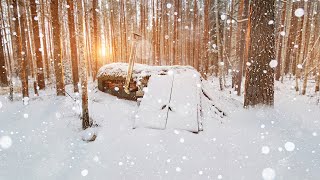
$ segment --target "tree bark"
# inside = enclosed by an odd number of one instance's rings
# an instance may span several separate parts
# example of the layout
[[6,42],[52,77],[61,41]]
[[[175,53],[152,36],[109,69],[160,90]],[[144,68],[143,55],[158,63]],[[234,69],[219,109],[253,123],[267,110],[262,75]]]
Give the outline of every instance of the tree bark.
[[60,30],[59,13],[59,5],[58,1],[54,0],[51,0],[51,16],[53,32],[53,36],[54,56],[53,54],[54,61],[54,68],[56,80],[56,91],[58,96],[65,96],[65,87],[63,71],[62,64],[62,57],[61,53],[62,53],[60,34]]
[[41,47],[41,42],[39,30],[39,23],[40,19],[37,12],[37,5],[35,1],[36,0],[32,0],[30,1],[31,13],[31,18],[33,26],[34,43],[35,47],[36,62],[37,74],[37,83],[39,87],[39,89],[44,89],[45,87],[45,82],[43,70],[43,65],[42,52],[45,47]]
[[83,0],[79,0],[77,1],[78,13],[78,20],[79,26],[78,24],[79,41],[79,45],[80,49],[79,54],[80,62],[80,66],[81,74],[80,72],[81,79],[82,99],[82,127],[84,130],[92,126],[92,122],[90,121],[89,114],[88,104],[87,75],[87,62],[85,54],[85,41],[83,36],[84,34],[83,29],[84,31],[84,23],[85,25],[83,13],[84,9],[82,5]]
[[78,84],[79,82],[78,62],[77,47],[76,33],[75,28],[74,9],[74,5],[73,0],[67,0],[68,6],[69,4],[68,13],[68,23],[70,42],[71,59],[72,67],[72,72],[73,84],[74,92],[79,92]]
[[[275,59],[275,45],[274,24],[269,24],[270,19],[274,19],[274,1],[270,1],[252,0],[251,3],[250,17],[250,22],[248,25],[249,28],[255,30],[250,31],[250,40],[249,57],[249,61],[251,65],[247,67],[246,75],[245,90],[244,107],[254,106],[260,104],[269,106],[273,106],[274,102],[274,70],[269,65],[270,60]],[[265,34],[262,37],[261,34]]]

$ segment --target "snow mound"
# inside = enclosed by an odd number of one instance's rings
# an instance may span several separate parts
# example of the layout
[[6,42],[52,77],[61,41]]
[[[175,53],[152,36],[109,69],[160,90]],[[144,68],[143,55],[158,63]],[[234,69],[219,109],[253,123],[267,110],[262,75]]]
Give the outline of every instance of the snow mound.
[[[177,73],[188,71],[194,71],[196,74],[197,72],[193,67],[189,66],[177,66],[179,65],[173,66],[150,66],[148,65],[135,63],[134,65],[132,77],[134,79],[141,76],[150,76],[153,74],[166,74],[171,70]],[[98,78],[105,76],[110,76],[121,77],[125,78],[127,76],[128,64],[129,63],[110,63],[112,64],[107,64],[101,67],[98,72],[97,77]]]

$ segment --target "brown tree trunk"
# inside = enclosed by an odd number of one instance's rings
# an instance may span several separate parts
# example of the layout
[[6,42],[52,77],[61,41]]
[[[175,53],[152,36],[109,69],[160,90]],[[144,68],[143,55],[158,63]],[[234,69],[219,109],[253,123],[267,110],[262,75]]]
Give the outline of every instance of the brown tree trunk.
[[218,52],[219,70],[219,82],[220,90],[223,90],[224,88],[223,83],[223,79],[222,79],[224,71],[223,68],[223,64],[222,49],[223,49],[221,41],[220,26],[220,18],[219,13],[218,0],[215,0],[215,12],[216,28],[217,44]]
[[58,16],[59,17],[60,16],[59,11],[59,5],[58,1],[52,0],[50,5],[51,9],[51,16],[53,32],[53,39],[54,53],[53,58],[54,64],[54,68],[56,80],[56,91],[58,96],[65,96],[65,88],[63,72],[62,63],[62,52],[60,34],[60,24]]
[[80,50],[79,51],[80,65],[80,69],[81,73],[80,74],[81,78],[82,96],[82,127],[84,130],[92,126],[92,122],[90,121],[89,114],[88,104],[87,75],[87,61],[85,57],[85,43],[83,29],[84,31],[84,23],[85,25],[83,13],[84,9],[82,5],[83,0],[79,0],[77,1],[78,13],[78,20],[79,26],[78,24],[79,42],[79,46]]
[[2,36],[0,32],[0,87],[5,87],[9,85],[7,77],[6,66],[5,62],[4,49],[2,43]]
[[37,74],[37,83],[39,87],[39,89],[44,89],[45,87],[45,82],[43,70],[43,65],[42,52],[45,47],[41,47],[41,42],[39,30],[39,23],[40,19],[37,12],[37,5],[35,1],[36,0],[32,0],[30,1],[31,13],[31,18],[33,26],[33,30],[34,40],[35,50]]
[[75,31],[75,27],[74,10],[74,5],[73,0],[67,0],[68,6],[69,4],[68,13],[68,23],[70,42],[71,59],[72,65],[72,74],[73,82],[74,92],[79,92],[78,84],[79,82],[78,62],[77,47],[77,43]]
[[[249,63],[251,61],[251,65],[247,67],[246,75],[245,90],[244,107],[253,106],[260,104],[269,106],[273,106],[274,102],[274,71],[269,65],[270,60],[275,58],[275,45],[274,24],[269,24],[270,19],[274,19],[274,1],[270,1],[252,0],[251,3],[250,18],[250,22],[248,25],[248,27],[253,30],[250,33]],[[265,36],[261,36],[262,33]]]
[[[25,29],[26,17],[25,18],[26,13],[18,13],[20,12],[24,12],[25,9],[23,7],[19,6],[19,4],[17,0],[15,0],[13,1],[14,5],[14,11],[15,17],[18,17],[18,29],[17,34],[19,45],[20,52],[19,55],[19,59],[21,59],[21,65],[20,69],[21,71],[20,76],[22,83],[22,92],[23,102],[26,106],[27,105],[27,101],[26,98],[29,97],[28,80],[27,68],[28,60],[26,57],[26,33],[24,29]],[[20,14],[20,18],[18,15]]]

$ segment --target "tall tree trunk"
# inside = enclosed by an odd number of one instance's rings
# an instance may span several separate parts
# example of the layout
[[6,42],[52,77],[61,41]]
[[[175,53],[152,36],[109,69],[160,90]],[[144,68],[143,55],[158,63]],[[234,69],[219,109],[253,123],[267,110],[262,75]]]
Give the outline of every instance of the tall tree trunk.
[[286,10],[285,24],[284,31],[285,34],[282,39],[281,48],[281,68],[281,81],[283,84],[283,80],[285,75],[285,70],[287,63],[286,64],[287,54],[287,49],[289,45],[288,46],[288,42],[290,34],[291,22],[292,10],[292,6],[293,2],[291,1],[287,1]]
[[77,44],[75,26],[74,9],[74,5],[73,0],[67,0],[68,6],[69,4],[68,13],[68,23],[70,42],[71,59],[72,65],[72,72],[73,84],[74,92],[79,92],[78,84],[79,82],[78,62],[77,48]]
[[[241,94],[241,89],[243,73],[243,69],[244,69],[243,65],[244,59],[245,41],[246,33],[245,34],[246,24],[247,24],[245,21],[238,24],[237,35],[236,34],[237,40],[236,49],[236,53],[238,64],[238,69],[235,71],[239,71],[237,73],[235,89],[237,91],[237,95],[240,96]],[[240,5],[239,3],[238,19],[243,20],[247,17],[249,4],[249,0],[241,0]]]
[[53,38],[54,54],[53,59],[54,57],[54,68],[56,80],[56,91],[58,96],[65,96],[65,88],[63,72],[62,63],[62,52],[60,34],[60,30],[59,13],[59,5],[58,1],[54,0],[51,0],[51,16],[53,32]]
[[224,89],[223,84],[223,79],[222,79],[224,71],[223,66],[223,65],[222,49],[223,49],[221,42],[220,25],[220,18],[219,13],[218,0],[215,0],[215,9],[216,27],[217,45],[218,52],[219,70],[219,82],[220,90],[222,90]]
[[6,65],[5,61],[4,50],[4,45],[2,44],[3,40],[2,42],[2,36],[0,32],[0,87],[5,87],[9,85],[9,83],[7,77]]
[[[253,106],[260,104],[269,106],[273,106],[274,102],[274,70],[269,65],[270,60],[275,59],[275,45],[274,24],[269,24],[270,19],[274,19],[274,1],[251,0],[250,21],[248,27],[255,30],[250,32],[249,62],[251,62],[251,65],[247,67],[246,75],[245,90],[244,107]],[[261,36],[262,33],[265,36]]]
[[84,9],[83,4],[83,0],[79,0],[77,1],[78,13],[78,21],[79,25],[78,26],[79,40],[79,44],[80,52],[79,50],[80,65],[80,69],[81,73],[80,74],[81,78],[82,100],[82,128],[85,129],[92,126],[92,122],[90,122],[88,104],[87,75],[87,62],[85,54],[85,50],[84,29],[84,23],[85,25],[84,19],[84,15],[83,13]]
[[310,10],[313,6],[313,9],[310,15],[311,17],[311,23],[310,36],[308,46],[308,48],[305,61],[304,73],[304,77],[302,89],[302,95],[305,95],[306,93],[306,91],[308,79],[310,69],[311,57],[312,52],[310,51],[314,50],[312,48],[314,44],[314,40],[315,24],[315,14],[317,11],[317,2],[312,2],[312,7],[311,5]]
[[26,57],[26,35],[25,28],[26,18],[25,20],[26,13],[22,13],[20,12],[25,12],[25,9],[19,5],[18,0],[15,0],[13,1],[14,5],[14,11],[15,17],[18,17],[18,27],[17,35],[19,44],[20,54],[19,52],[19,57],[21,60],[21,65],[20,69],[21,71],[20,76],[22,83],[22,92],[23,102],[26,106],[28,103],[29,92],[28,85],[28,77],[27,70],[28,60]]
[[[302,70],[301,68],[303,61],[304,56],[304,52],[306,40],[306,32],[308,17],[307,13],[304,14],[302,30],[301,35],[301,42],[299,48],[300,48],[300,52],[298,58],[297,64],[298,64],[296,68],[296,83],[295,87],[296,91],[299,91],[299,81],[301,74]],[[308,12],[308,1],[305,1],[304,4],[304,12]]]
[[41,47],[41,42],[39,30],[39,23],[40,19],[38,15],[37,8],[38,4],[36,4],[35,0],[31,0],[30,2],[31,12],[31,18],[33,26],[34,43],[35,47],[36,62],[37,74],[37,83],[39,87],[39,89],[44,89],[45,87],[45,82],[43,70],[43,65],[42,52],[45,47]]

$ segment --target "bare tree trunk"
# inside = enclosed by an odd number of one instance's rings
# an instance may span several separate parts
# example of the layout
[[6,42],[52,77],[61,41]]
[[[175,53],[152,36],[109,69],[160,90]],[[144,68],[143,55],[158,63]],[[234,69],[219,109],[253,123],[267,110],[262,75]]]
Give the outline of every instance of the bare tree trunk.
[[35,45],[36,64],[37,71],[37,83],[39,87],[39,89],[44,89],[45,87],[45,83],[43,69],[43,63],[42,54],[41,52],[43,51],[44,47],[41,47],[41,43],[39,29],[39,23],[40,19],[38,15],[37,9],[37,5],[35,1],[36,0],[32,0],[30,1],[31,13],[31,20],[33,20],[32,25],[33,23],[34,46]]
[[[269,65],[270,59],[275,59],[275,45],[274,24],[269,24],[270,19],[274,19],[274,1],[251,0],[250,21],[248,27],[255,30],[250,32],[249,62],[251,62],[251,65],[247,67],[246,75],[245,90],[244,107],[254,106],[258,104],[261,104],[269,106],[273,106],[274,102],[274,71]],[[261,36],[262,33],[265,36]]]
[[62,54],[61,47],[60,30],[59,13],[59,5],[58,1],[52,0],[51,3],[51,17],[53,29],[54,57],[53,55],[54,61],[54,66],[56,81],[56,91],[58,96],[65,96],[65,87],[63,74],[62,61],[62,57],[61,52]]
[[84,23],[85,25],[84,19],[84,15],[83,13],[84,9],[83,4],[83,0],[79,1],[77,1],[78,9],[78,20],[79,26],[78,24],[79,41],[79,45],[80,49],[79,53],[80,61],[80,69],[81,73],[80,74],[81,78],[82,100],[82,128],[85,129],[92,126],[92,122],[90,122],[88,104],[87,75],[87,61],[85,57],[85,48],[84,31]]
[[79,92],[78,84],[79,82],[78,62],[77,48],[77,44],[75,27],[74,10],[74,5],[73,0],[67,0],[68,6],[69,4],[68,13],[68,23],[70,42],[71,59],[72,65],[72,72],[73,82],[74,92]]
[[312,16],[311,23],[310,36],[309,40],[308,49],[306,56],[305,62],[304,73],[304,77],[302,89],[302,95],[305,95],[306,93],[307,83],[309,74],[310,66],[309,68],[311,59],[310,57],[312,52],[312,46],[314,45],[314,41],[315,23],[315,14],[317,11],[317,2],[313,2],[311,7],[313,7],[313,10],[311,14],[310,15]]
[[285,26],[284,30],[285,34],[283,38],[282,37],[281,50],[281,81],[283,84],[283,78],[284,80],[285,73],[287,54],[288,42],[290,34],[291,23],[292,7],[293,2],[291,1],[287,1],[286,9]]
[[27,68],[28,60],[26,57],[26,45],[25,43],[26,41],[25,24],[26,19],[25,18],[26,15],[25,10],[23,7],[19,6],[19,4],[17,0],[15,0],[13,1],[14,5],[14,13],[18,19],[18,24],[19,30],[18,28],[17,34],[19,45],[20,53],[19,57],[21,60],[21,66],[20,70],[21,70],[20,76],[22,83],[22,92],[23,102],[26,106],[28,103],[27,97],[28,98],[29,97],[28,80]]
[[220,90],[222,90],[224,89],[223,82],[223,72],[224,74],[223,63],[222,50],[223,48],[221,44],[220,26],[220,18],[219,13],[218,0],[215,0],[215,9],[216,27],[217,44],[218,52],[219,70],[219,82]]
[[[277,35],[276,44],[276,55],[278,62],[279,65],[276,68],[275,76],[275,80],[279,81],[281,76],[281,50],[283,49],[279,47],[282,46],[283,46],[282,41],[285,37],[280,34],[281,31],[284,26],[285,22],[286,8],[287,3],[283,2],[284,1],[279,1],[278,3],[279,7],[282,3],[282,8],[277,9],[282,11],[276,16],[279,16],[278,20],[282,22],[278,25],[278,26],[276,30]],[[280,14],[281,12],[281,16]]]
[[4,45],[2,45],[2,36],[0,32],[0,87],[5,87],[9,85],[9,83],[7,77],[6,65],[5,61],[4,50]]
[[[304,57],[304,53],[306,37],[306,32],[308,16],[307,14],[308,13],[304,14],[303,24],[301,32],[301,37],[300,50],[299,57],[297,63],[298,64],[296,68],[296,83],[295,87],[296,91],[299,91],[299,81],[302,71],[301,67],[303,62],[302,62]],[[308,1],[305,1],[304,4],[304,11],[307,12],[308,12]]]

